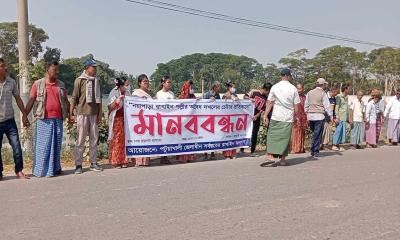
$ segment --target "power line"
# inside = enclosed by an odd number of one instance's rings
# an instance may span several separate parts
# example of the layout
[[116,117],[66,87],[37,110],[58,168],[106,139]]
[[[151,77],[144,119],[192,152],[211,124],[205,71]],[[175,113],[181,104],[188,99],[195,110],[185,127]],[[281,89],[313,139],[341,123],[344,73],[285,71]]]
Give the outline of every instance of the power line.
[[[281,25],[277,25],[263,22],[255,21],[242,18],[239,18],[217,13],[195,9],[177,5],[167,3],[153,0],[142,0],[142,2],[148,2],[152,4],[152,7],[160,7],[153,4],[156,4],[179,9],[183,10],[185,11],[177,11],[180,12],[190,14],[186,11],[194,12],[203,17],[207,17],[215,19],[220,20],[238,23],[238,20],[242,24],[253,26],[266,28],[275,30],[284,31],[292,33],[296,33],[305,35],[318,37],[331,39],[335,40],[344,41],[355,43],[368,45],[380,47],[388,47],[387,45],[370,42],[338,36],[309,31],[301,29],[295,28],[286,27]],[[170,8],[166,10],[171,10]]]
[[[166,3],[158,1],[152,0],[141,0],[146,2],[150,2],[154,4],[158,4],[175,8],[183,9],[184,10],[197,12],[209,15],[212,15],[225,18],[229,18],[229,19],[237,21],[250,22],[250,23],[259,24],[271,27],[275,30],[278,28],[284,30],[284,29],[292,31],[302,32],[315,35],[326,36],[338,38],[346,40],[353,40],[355,39],[345,38],[346,37],[332,35],[324,34],[316,32],[309,31],[302,29],[288,27],[280,25],[272,24],[258,21],[250,20],[243,18],[234,17],[227,15],[200,10],[192,8],[185,7],[173,4]],[[359,41],[361,40],[356,40]]]
[[[252,26],[266,28],[274,30],[283,31],[311,36],[331,39],[336,40],[344,41],[361,44],[369,45],[379,47],[387,47],[387,45],[370,42],[342,37],[341,36],[329,35],[305,30],[293,28],[277,25],[256,21],[246,19],[242,18],[238,18],[222,14],[215,13],[176,5],[158,1],[150,0],[142,0],[142,2],[127,0],[129,2],[134,2],[140,4],[163,9],[194,15],[215,19],[225,21],[237,23]],[[142,3],[147,2],[149,3]]]
[[333,35],[320,33],[301,29],[288,27],[280,25],[272,24],[264,22],[256,21],[243,18],[239,18],[231,16],[218,13],[191,8],[186,7],[154,0],[124,0],[127,2],[161,9],[176,12],[217,20],[234,23],[250,26],[268,29],[310,36],[329,39],[366,45],[377,47],[394,47],[388,45],[366,41]]

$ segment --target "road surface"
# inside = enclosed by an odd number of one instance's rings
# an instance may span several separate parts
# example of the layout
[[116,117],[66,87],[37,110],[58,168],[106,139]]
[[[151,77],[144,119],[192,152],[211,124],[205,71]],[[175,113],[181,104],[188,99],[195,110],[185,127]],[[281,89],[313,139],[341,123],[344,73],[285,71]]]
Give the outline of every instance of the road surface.
[[319,161],[307,161],[306,155],[290,156],[291,167],[259,168],[263,158],[244,158],[145,168],[110,169],[101,173],[87,172],[81,175],[68,174],[53,178],[18,180],[8,177],[0,183],[1,195],[0,239],[8,240],[19,239],[107,239],[200,239],[351,239],[391,239],[400,240],[400,147],[385,146],[378,149],[350,150],[343,153],[325,152]]

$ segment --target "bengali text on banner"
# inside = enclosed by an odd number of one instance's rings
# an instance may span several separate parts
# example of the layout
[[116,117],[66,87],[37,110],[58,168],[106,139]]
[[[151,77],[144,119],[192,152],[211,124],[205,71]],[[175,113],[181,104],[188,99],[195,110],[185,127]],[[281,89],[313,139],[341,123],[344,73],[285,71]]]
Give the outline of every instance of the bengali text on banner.
[[254,105],[251,101],[245,100],[238,101],[226,100],[172,100],[166,101],[145,99],[134,97],[126,97],[124,106],[125,116],[125,127],[126,149],[127,157],[146,157],[191,154],[233,149],[250,146],[250,142],[253,124],[252,118],[254,109]]

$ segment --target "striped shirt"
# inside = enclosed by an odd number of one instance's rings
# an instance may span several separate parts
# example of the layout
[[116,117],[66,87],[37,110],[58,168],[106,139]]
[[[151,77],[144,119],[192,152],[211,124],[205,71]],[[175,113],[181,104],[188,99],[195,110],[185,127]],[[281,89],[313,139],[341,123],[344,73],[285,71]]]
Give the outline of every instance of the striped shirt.
[[0,122],[3,122],[14,118],[14,112],[12,104],[12,100],[13,96],[19,96],[19,92],[18,87],[15,80],[7,76],[5,82],[1,83],[0,84]]

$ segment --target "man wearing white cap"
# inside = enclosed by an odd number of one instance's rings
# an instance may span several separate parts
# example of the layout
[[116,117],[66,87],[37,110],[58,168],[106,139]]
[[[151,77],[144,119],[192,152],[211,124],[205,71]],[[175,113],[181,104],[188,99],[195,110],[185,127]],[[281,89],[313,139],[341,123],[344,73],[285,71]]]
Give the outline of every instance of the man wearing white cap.
[[311,147],[311,158],[317,159],[319,154],[322,138],[324,127],[325,117],[325,113],[328,114],[332,121],[333,112],[330,109],[330,103],[327,95],[325,91],[328,83],[325,79],[319,78],[316,82],[317,87],[307,93],[306,98],[305,105],[304,109],[307,114],[307,118],[309,121],[309,125],[313,133]]

